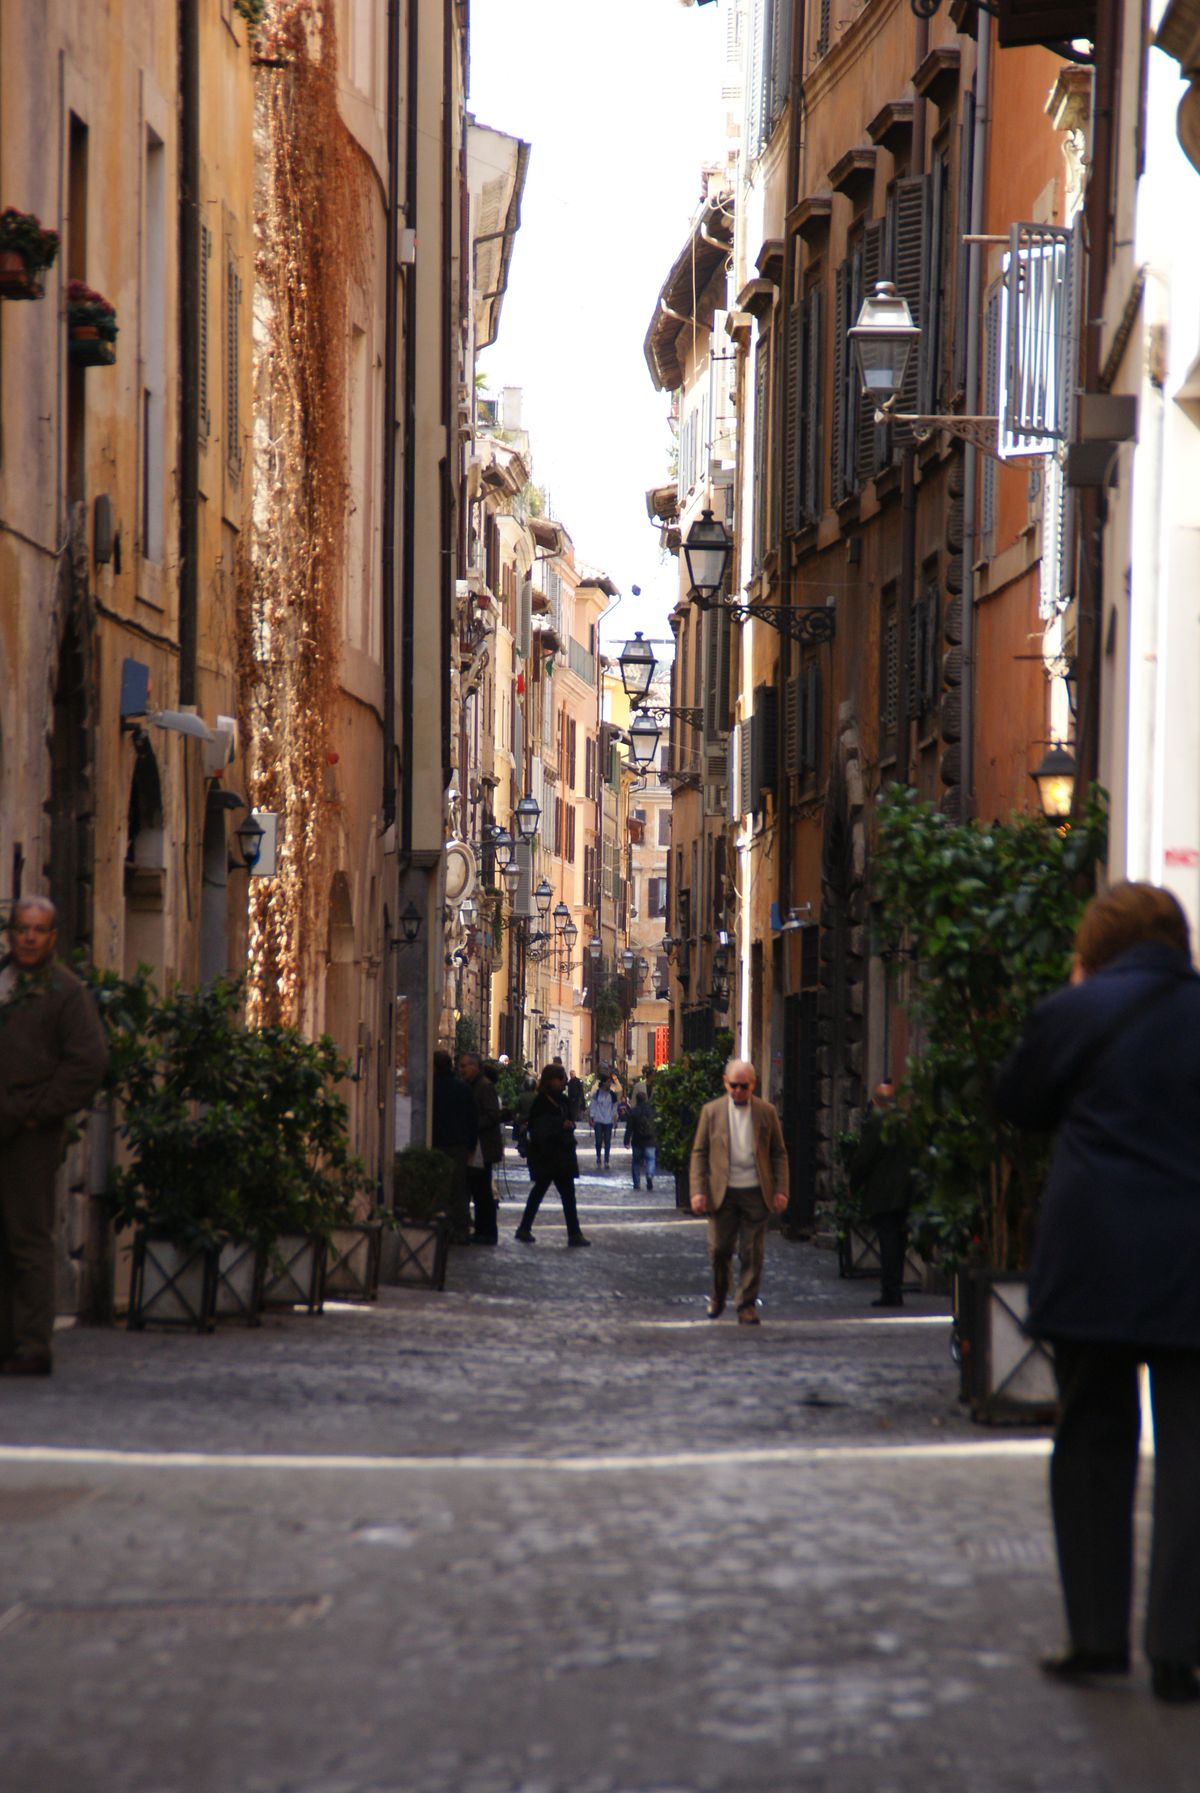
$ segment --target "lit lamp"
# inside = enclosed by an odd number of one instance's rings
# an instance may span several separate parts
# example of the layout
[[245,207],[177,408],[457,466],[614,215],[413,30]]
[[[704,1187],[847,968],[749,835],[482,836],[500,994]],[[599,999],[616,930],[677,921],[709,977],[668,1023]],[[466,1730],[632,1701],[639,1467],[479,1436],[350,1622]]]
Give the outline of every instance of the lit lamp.
[[534,898],[539,915],[544,918],[549,914],[554,891],[544,876],[534,891]]
[[640,711],[634,717],[628,730],[631,757],[637,769],[645,769],[652,764],[658,749],[661,730],[655,718],[647,711]]
[[1030,775],[1037,789],[1044,816],[1052,823],[1061,824],[1071,816],[1077,767],[1074,757],[1061,743],[1052,743],[1038,767]]
[[526,793],[518,802],[515,812],[520,838],[527,841],[536,836],[541,815],[541,808],[531,793]]
[[709,602],[719,595],[724,585],[726,569],[732,552],[732,539],[722,522],[714,517],[711,509],[705,509],[700,518],[694,521],[683,543],[684,553],[690,587],[689,595],[704,602]]
[[636,702],[645,698],[648,693],[657,664],[651,644],[643,640],[642,632],[638,631],[632,641],[626,642],[618,659],[618,664],[624,689],[627,696]]
[[876,282],[874,294],[863,299],[857,322],[848,332],[864,393],[880,409],[884,409],[902,388],[911,354],[920,336],[920,329],[913,324],[908,305],[889,280]]

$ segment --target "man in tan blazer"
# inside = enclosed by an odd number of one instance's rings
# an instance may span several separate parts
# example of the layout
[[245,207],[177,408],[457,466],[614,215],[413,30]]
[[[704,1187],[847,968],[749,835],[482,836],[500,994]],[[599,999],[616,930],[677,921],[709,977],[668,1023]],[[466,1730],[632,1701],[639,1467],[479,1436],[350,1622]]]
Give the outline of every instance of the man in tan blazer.
[[726,1094],[702,1108],[689,1160],[692,1211],[708,1217],[708,1247],[714,1282],[707,1315],[715,1321],[724,1310],[729,1288],[731,1261],[736,1248],[740,1272],[736,1295],[738,1322],[749,1325],[759,1324],[756,1302],[762,1275],[766,1233],[770,1212],[782,1212],[788,1203],[788,1160],[778,1114],[770,1103],[753,1095],[756,1079],[754,1067],[745,1060],[730,1059],[724,1073]]

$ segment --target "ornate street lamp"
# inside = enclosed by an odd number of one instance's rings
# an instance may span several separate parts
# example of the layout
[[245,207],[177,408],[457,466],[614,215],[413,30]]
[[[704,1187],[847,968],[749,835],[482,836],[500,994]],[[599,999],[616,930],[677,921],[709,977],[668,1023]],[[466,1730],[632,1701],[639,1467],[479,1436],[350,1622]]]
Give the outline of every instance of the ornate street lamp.
[[569,959],[578,936],[578,928],[574,921],[569,919],[562,928],[562,937],[566,947]]
[[710,602],[719,596],[724,587],[726,570],[732,553],[732,539],[723,522],[715,518],[711,509],[706,508],[699,519],[694,521],[683,544],[691,597]]
[[478,916],[478,911],[473,899],[468,898],[459,905],[458,913],[459,919],[463,926],[468,929],[474,927]]
[[633,640],[626,642],[618,659],[618,664],[624,689],[627,696],[635,702],[644,698],[648,693],[657,664],[651,644],[643,640],[642,631],[637,631]]
[[490,837],[490,844],[498,871],[503,875],[513,861],[515,844],[506,830],[498,827]]
[[657,752],[661,735],[661,729],[653,714],[644,708],[635,715],[628,730],[631,757],[636,768],[640,770],[647,768],[653,763]]
[[631,947],[627,947],[620,953],[620,960],[622,969],[627,976],[632,973],[636,959],[636,955]]
[[587,952],[594,965],[599,962],[603,953],[603,944],[599,935],[594,935],[588,944]]
[[422,920],[421,915],[411,898],[404,910],[399,914],[403,943],[410,946],[415,944],[419,936]]
[[1072,808],[1077,768],[1074,756],[1060,743],[1053,743],[1047,751],[1037,769],[1030,774],[1037,790],[1045,818],[1056,826],[1070,819]]
[[544,918],[549,914],[554,891],[548,881],[543,877],[534,892],[534,899],[539,915]]
[[920,337],[920,330],[913,322],[907,303],[890,281],[876,282],[874,294],[864,298],[856,324],[847,332],[865,395],[881,410],[888,405],[902,389],[910,357]]
[[531,793],[525,793],[516,806],[515,814],[520,838],[527,841],[532,839],[536,836],[541,816],[541,808]]
[[563,932],[570,918],[570,911],[565,901],[561,901],[555,905],[553,912],[553,918],[556,930],[559,934]]
[[521,880],[521,866],[514,860],[503,868],[501,873],[509,899],[515,900]]
[[249,811],[233,834],[242,852],[244,867],[252,872],[257,865],[261,854],[264,830],[256,815]]

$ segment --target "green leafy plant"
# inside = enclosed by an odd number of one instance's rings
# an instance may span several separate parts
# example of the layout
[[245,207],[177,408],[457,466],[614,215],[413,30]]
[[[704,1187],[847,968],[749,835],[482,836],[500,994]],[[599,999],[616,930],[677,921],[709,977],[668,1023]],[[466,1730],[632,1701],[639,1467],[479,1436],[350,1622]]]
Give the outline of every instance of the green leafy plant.
[[262,26],[266,9],[267,0],[233,0],[234,9],[250,28],[252,35],[256,35]]
[[733,1035],[726,1031],[719,1031],[712,1047],[695,1050],[658,1069],[654,1079],[653,1094],[658,1158],[667,1170],[678,1173],[687,1168],[701,1108],[723,1092],[724,1067],[733,1051]]
[[394,1160],[394,1185],[395,1211],[398,1220],[427,1225],[448,1213],[453,1191],[455,1167],[450,1157],[442,1151],[412,1144],[396,1154]]
[[19,211],[11,206],[0,211],[0,250],[16,252],[22,256],[28,272],[32,274],[48,269],[55,261],[59,247],[59,236],[54,230],[43,228],[36,215]]
[[453,1049],[456,1065],[460,1054],[477,1051],[477,1035],[476,1024],[472,1018],[464,1015],[459,1017],[456,1023]]
[[123,980],[110,972],[88,971],[111,1051],[105,1086],[117,1106],[118,1126],[128,1158],[110,1174],[109,1199],[118,1229],[141,1224],[185,1246],[247,1240],[264,1247],[284,1232],[324,1233],[353,1217],[355,1198],[369,1185],[360,1163],[349,1151],[347,1108],[336,1087],[348,1068],[327,1035],[312,1043],[290,1028],[247,1029],[240,1021],[241,985],[221,979],[204,989],[179,989],[161,1002],[143,966],[133,978]]
[[612,1039],[625,1018],[625,1013],[615,984],[604,984],[598,986],[595,992],[593,1006],[593,1016],[597,1039]]
[[920,1193],[914,1228],[923,1251],[937,1247],[944,1263],[972,1255],[995,1270],[1025,1268],[1047,1160],[1048,1143],[1021,1133],[999,1120],[991,1098],[994,1073],[1017,1039],[1034,1004],[1068,978],[1073,933],[1105,850],[1108,823],[1102,793],[1094,791],[1077,825],[1057,833],[1040,817],[1015,815],[1007,822],[954,824],[907,788],[893,785],[881,800],[874,872],[885,944],[915,956],[911,992],[906,1003],[920,1047],[909,1063],[901,1095],[906,1127],[916,1150]]
[[509,1064],[500,1067],[497,1078],[497,1092],[502,1112],[509,1113],[515,1110],[518,1101],[524,1090],[528,1068],[524,1059],[518,1055],[510,1060]]

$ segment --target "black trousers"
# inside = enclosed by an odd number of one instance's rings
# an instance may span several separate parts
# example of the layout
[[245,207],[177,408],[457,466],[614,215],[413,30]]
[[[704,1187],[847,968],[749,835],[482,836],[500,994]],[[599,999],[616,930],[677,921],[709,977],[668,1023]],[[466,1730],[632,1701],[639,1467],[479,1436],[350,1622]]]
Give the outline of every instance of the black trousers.
[[882,1298],[889,1301],[902,1299],[905,1259],[908,1240],[907,1209],[895,1209],[876,1213],[871,1219],[876,1231],[880,1262]]
[[1051,1496],[1061,1578],[1071,1643],[1081,1650],[1116,1653],[1128,1649],[1134,1560],[1134,1509],[1140,1426],[1137,1374],[1140,1362],[1148,1364],[1155,1433],[1153,1535],[1144,1644],[1151,1660],[1200,1663],[1200,1351],[1150,1350],[1097,1343],[1059,1340],[1055,1342],[1056,1370],[1062,1409],[1051,1465]]
[[603,1154],[603,1164],[609,1165],[613,1132],[613,1123],[593,1122],[597,1167],[601,1165]]
[[474,1237],[494,1244],[498,1239],[496,1205],[493,1187],[492,1165],[485,1165],[481,1168],[468,1166],[467,1175],[468,1189],[474,1209]]
[[529,1192],[520,1224],[520,1230],[530,1230],[544,1196],[552,1183],[559,1192],[569,1238],[578,1236],[581,1232],[576,1203],[574,1177],[569,1175],[537,1177]]

